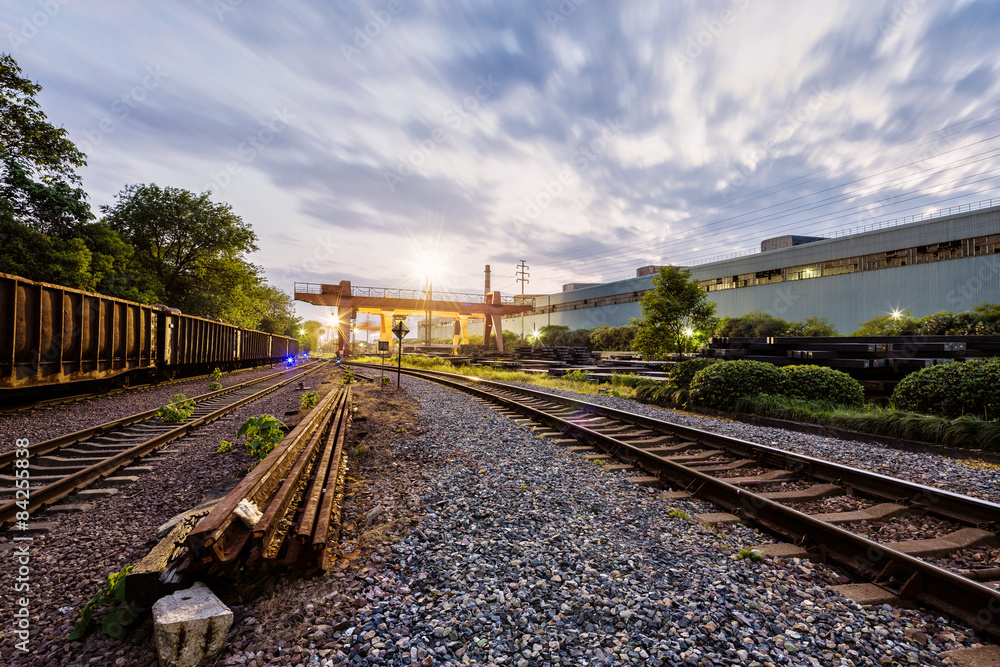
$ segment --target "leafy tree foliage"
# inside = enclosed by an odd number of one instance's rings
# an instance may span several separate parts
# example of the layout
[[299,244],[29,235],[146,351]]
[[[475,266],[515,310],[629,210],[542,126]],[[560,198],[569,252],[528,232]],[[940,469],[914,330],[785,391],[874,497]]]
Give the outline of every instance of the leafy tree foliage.
[[553,346],[563,346],[590,347],[590,342],[589,338],[590,330],[583,329],[571,330],[568,326],[558,325],[547,325],[538,330],[540,341],[542,345]]
[[1000,335],[1000,304],[983,303],[969,311],[954,313],[945,311],[919,318],[912,318],[907,310],[897,318],[890,315],[880,316],[859,324],[859,329],[850,335],[855,336],[895,336],[920,335]]
[[760,311],[754,311],[738,317],[724,317],[714,333],[718,336],[739,337],[805,336],[835,336],[839,335],[835,327],[824,318],[812,317],[808,318],[803,322],[791,322]]
[[614,327],[606,326],[597,327],[591,330],[589,336],[590,348],[594,350],[613,351],[628,351],[633,349],[633,343],[638,330],[637,326],[631,325]]
[[661,358],[670,353],[683,352],[692,347],[697,338],[714,329],[718,321],[715,317],[715,304],[708,300],[706,294],[692,277],[690,271],[671,266],[661,268],[653,278],[653,289],[641,298],[643,318],[633,322],[638,328],[634,341],[634,347],[642,352],[647,359]]
[[16,62],[8,55],[0,54],[0,244],[5,249],[0,261],[0,270],[34,280],[45,281],[140,301],[145,295],[141,279],[135,273],[131,264],[131,248],[106,226],[95,223],[75,168],[85,165],[85,157],[66,136],[66,131],[50,124],[35,98],[41,87],[24,78]]
[[311,352],[318,352],[320,345],[320,332],[323,326],[319,321],[313,320],[307,320],[301,324],[301,326],[296,329],[294,333],[299,339],[300,349]]
[[258,279],[258,269],[244,260],[242,255],[257,249],[255,232],[225,204],[211,203],[207,192],[199,195],[183,189],[140,184],[127,186],[118,195],[115,205],[102,207],[103,221],[134,247],[136,262],[154,278],[157,298],[174,307],[204,316],[220,317],[224,314],[229,293],[234,290],[250,291]]
[[0,54],[0,150],[6,168],[9,160],[22,166],[31,177],[38,177],[43,183],[52,184],[60,182],[79,183],[75,169],[86,164],[85,156],[67,137],[67,130],[50,125],[35,97],[42,87],[21,76],[22,71],[10,54]]

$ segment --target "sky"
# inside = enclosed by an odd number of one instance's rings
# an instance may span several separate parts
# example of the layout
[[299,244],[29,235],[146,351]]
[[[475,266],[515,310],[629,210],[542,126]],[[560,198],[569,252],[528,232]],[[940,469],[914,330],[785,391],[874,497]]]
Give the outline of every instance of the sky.
[[[719,0],[701,2],[562,0],[558,2],[168,0],[142,3],[120,0],[6,0],[0,7],[0,50],[14,56],[26,77],[42,85],[41,108],[89,157],[80,175],[95,211],[129,184],[149,183],[211,193],[214,200],[228,202],[258,233],[260,250],[251,257],[272,283],[290,293],[295,281],[420,289],[432,271],[436,290],[482,291],[484,264],[492,265],[492,288],[517,294],[516,264],[528,265],[527,294],[559,291],[564,283],[596,282],[633,276],[638,266],[689,265],[757,249],[764,238],[792,233],[819,236],[1000,197],[1000,47],[1000,2]],[[299,303],[298,314],[317,319],[324,309]]]

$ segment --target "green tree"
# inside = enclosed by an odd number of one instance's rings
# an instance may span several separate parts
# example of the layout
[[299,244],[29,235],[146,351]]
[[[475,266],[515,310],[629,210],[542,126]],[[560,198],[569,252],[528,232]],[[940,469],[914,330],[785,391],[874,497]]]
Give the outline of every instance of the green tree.
[[815,316],[807,318],[804,322],[791,322],[789,328],[787,335],[792,336],[815,337],[834,337],[840,335],[835,326],[829,322],[826,318],[819,318]]
[[257,250],[255,233],[227,204],[210,202],[208,192],[198,195],[183,189],[141,184],[127,186],[118,195],[115,205],[102,207],[103,221],[135,248],[135,261],[154,279],[156,299],[196,315],[222,317],[228,306],[228,292],[233,291],[251,292],[259,279],[259,269],[245,261],[243,254]]
[[35,97],[41,91],[41,86],[23,77],[20,67],[10,54],[0,54],[0,152],[6,168],[8,159],[22,166],[31,177],[38,177],[43,183],[52,184],[59,182],[80,183],[75,169],[86,164],[85,156],[67,137],[67,130],[53,126],[47,119]]
[[661,268],[653,278],[653,289],[642,297],[641,302],[643,317],[632,322],[638,327],[633,346],[642,352],[646,359],[661,358],[667,354],[683,352],[690,348],[698,338],[704,336],[715,327],[718,321],[715,317],[715,304],[708,300],[706,293],[692,277],[689,270],[671,266]]
[[792,325],[787,321],[759,311],[753,311],[744,315],[733,317],[724,317],[715,330],[715,335],[731,337],[766,337],[787,335]]
[[301,324],[301,326],[296,333],[299,341],[301,350],[312,352],[317,352],[319,348],[320,331],[323,326],[319,321],[311,320],[307,320]]
[[631,351],[637,329],[636,325],[631,325],[612,327],[603,325],[590,330],[590,349],[606,351]]
[[75,169],[85,164],[85,157],[68,138],[64,129],[54,127],[47,119],[36,99],[41,87],[25,78],[12,56],[0,54],[0,243],[4,250],[0,263],[0,270],[34,280],[45,281],[134,300],[143,300],[145,293],[142,279],[131,263],[132,249],[108,227],[95,223]]
[[910,316],[909,310],[897,315],[885,315],[876,317],[859,324],[859,329],[853,332],[850,336],[900,336],[919,334],[920,322]]

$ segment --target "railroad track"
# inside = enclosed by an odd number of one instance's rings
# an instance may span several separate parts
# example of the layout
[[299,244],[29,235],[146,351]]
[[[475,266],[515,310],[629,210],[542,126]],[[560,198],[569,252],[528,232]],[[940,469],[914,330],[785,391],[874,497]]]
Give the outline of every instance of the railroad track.
[[[0,416],[16,414],[73,403],[129,392],[134,392],[158,388],[191,381],[208,379],[212,377],[211,373],[184,376],[158,382],[139,385],[129,385],[118,387],[104,391],[97,391],[61,396],[57,396],[34,401],[29,403],[6,405],[0,408]],[[231,375],[260,369],[260,366],[252,366],[244,368],[236,369],[226,372]],[[61,386],[57,385],[50,389],[57,389]],[[86,381],[80,384],[91,384]]]
[[[156,409],[139,413],[22,448],[0,454],[0,525],[20,520],[28,513],[33,514],[100,480],[115,483],[113,474],[200,426],[209,423],[246,404],[326,367],[326,362],[315,362],[294,373],[282,371],[193,398],[195,406],[190,417],[180,424],[164,424],[155,418]],[[126,477],[122,483],[132,481]]]
[[[839,564],[863,581],[869,581],[888,592],[938,610],[995,637],[1000,637],[1000,595],[993,583],[1000,579],[1000,562],[973,570],[941,567],[928,559],[941,563],[960,550],[1000,546],[1000,505],[926,486],[755,443],[552,394],[449,373],[404,369],[402,373],[442,384],[470,394],[513,417],[527,418],[541,426],[540,433],[594,460],[616,458],[646,474],[635,482],[668,485],[717,505],[729,513],[807,550],[814,559]],[[858,528],[906,515],[923,515],[960,524],[961,528],[941,537],[881,543],[865,537]],[[869,500],[870,506],[858,511],[815,514],[795,510],[796,505],[842,495]]]

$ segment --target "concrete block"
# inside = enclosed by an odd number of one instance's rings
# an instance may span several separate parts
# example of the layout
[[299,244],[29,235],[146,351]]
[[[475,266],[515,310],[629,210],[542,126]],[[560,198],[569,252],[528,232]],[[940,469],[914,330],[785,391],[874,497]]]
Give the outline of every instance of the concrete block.
[[153,606],[154,635],[160,667],[193,667],[219,652],[225,643],[227,634],[233,622],[233,613],[204,584],[197,582],[190,588],[176,592],[157,601]]

